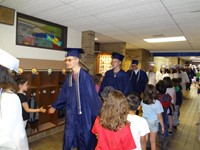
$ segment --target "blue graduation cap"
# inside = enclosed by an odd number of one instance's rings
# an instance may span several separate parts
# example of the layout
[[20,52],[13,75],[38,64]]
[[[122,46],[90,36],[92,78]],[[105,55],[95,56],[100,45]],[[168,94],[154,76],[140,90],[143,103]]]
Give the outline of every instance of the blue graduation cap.
[[124,55],[120,54],[116,52],[113,52],[112,55],[112,59],[117,59],[121,61],[123,61]]
[[79,48],[65,48],[65,49],[67,52],[65,56],[66,57],[71,56],[80,58],[82,52],[83,53],[84,53],[83,49]]
[[138,60],[135,60],[133,59],[131,64],[135,64],[138,65]]

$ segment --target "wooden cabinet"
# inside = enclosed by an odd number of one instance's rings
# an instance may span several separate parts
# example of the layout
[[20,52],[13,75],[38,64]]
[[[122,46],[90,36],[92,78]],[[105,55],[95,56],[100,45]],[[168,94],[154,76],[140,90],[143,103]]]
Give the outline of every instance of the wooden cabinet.
[[[20,76],[23,76],[27,78],[29,83],[29,89],[26,94],[27,98],[29,99],[34,92],[35,101],[36,99],[39,108],[40,107],[42,106],[48,110],[48,106],[52,104],[56,99],[59,93],[61,87],[65,80],[66,76],[65,74],[64,74],[60,71],[53,71],[52,74],[49,75],[47,71],[38,71],[38,74],[32,74],[32,72],[30,71],[26,71]],[[38,132],[46,130],[53,127],[58,126],[60,122],[63,123],[64,119],[64,115],[60,116],[57,115],[60,114],[57,110],[54,114],[43,113],[39,113],[39,120],[34,124],[28,125],[29,130],[30,129],[35,128],[34,130]],[[28,135],[32,134],[32,132],[29,132]],[[63,115],[63,111],[61,109],[62,113]]]

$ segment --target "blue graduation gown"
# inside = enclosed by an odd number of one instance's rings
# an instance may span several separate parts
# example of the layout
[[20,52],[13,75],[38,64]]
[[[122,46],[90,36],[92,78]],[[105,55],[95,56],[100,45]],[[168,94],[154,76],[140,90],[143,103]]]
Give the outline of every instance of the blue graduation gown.
[[71,150],[72,147],[76,147],[80,150],[92,150],[95,148],[96,144],[96,137],[91,131],[95,119],[97,115],[98,117],[101,106],[101,102],[97,93],[96,92],[92,77],[86,72],[82,69],[80,69],[79,78],[79,84],[80,98],[81,108],[82,114],[78,114],[77,104],[76,87],[76,83],[74,79],[72,81],[72,87],[69,86],[69,76],[67,76],[64,84],[61,90],[57,99],[52,105],[55,109],[61,109],[65,108],[66,110],[66,120],[65,124],[64,141],[63,150]]
[[128,75],[127,76],[126,72],[121,69],[116,75],[115,77],[114,72],[112,68],[111,70],[107,71],[104,78],[103,77],[103,81],[102,81],[99,93],[103,91],[103,90],[106,86],[110,86],[114,88],[116,90],[117,90],[121,91],[124,95],[128,95],[131,91],[131,87]]
[[137,92],[138,94],[142,94],[140,93],[144,92],[145,88],[148,83],[148,78],[146,72],[142,71],[144,70],[139,69],[138,73],[136,75],[135,72],[132,70],[130,70],[127,72],[129,76],[130,81],[131,79],[131,84],[132,90],[133,92]]

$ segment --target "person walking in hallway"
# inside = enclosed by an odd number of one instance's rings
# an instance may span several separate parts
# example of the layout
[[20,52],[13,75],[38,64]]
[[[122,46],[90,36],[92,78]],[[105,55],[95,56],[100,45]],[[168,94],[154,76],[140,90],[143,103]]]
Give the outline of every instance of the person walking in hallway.
[[124,57],[123,55],[115,52],[113,52],[112,55],[112,67],[114,68],[106,72],[105,77],[103,79],[100,89],[99,93],[101,93],[105,87],[110,86],[117,90],[121,91],[123,94],[128,95],[131,91],[131,87],[129,79],[125,71],[121,69],[121,65]]
[[96,117],[99,113],[101,106],[101,102],[97,93],[95,89],[94,83],[92,77],[84,70],[80,67],[79,62],[80,58],[80,54],[84,52],[83,49],[77,48],[68,48],[67,53],[65,57],[65,61],[67,68],[73,71],[68,75],[56,101],[52,104],[50,109],[47,111],[51,114],[57,110],[65,108],[66,110],[66,118],[64,136],[64,141],[63,150],[71,150],[72,148],[76,148],[79,150],[94,150],[95,146],[96,146],[97,140],[94,134],[92,134],[91,130]]
[[139,94],[140,96],[142,92],[143,93],[148,82],[148,78],[146,72],[138,68],[138,60],[132,60],[131,67],[132,65],[132,70],[130,70],[127,72],[129,76],[129,78],[131,82],[132,92],[135,92]]

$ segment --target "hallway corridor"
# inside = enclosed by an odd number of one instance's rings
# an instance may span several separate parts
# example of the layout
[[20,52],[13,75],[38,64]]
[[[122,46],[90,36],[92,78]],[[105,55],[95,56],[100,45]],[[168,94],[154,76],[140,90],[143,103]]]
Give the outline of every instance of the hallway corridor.
[[[179,125],[177,130],[174,134],[174,135],[169,136],[167,146],[167,150],[200,150],[199,131],[199,126],[195,125],[198,121],[199,123],[200,114],[197,101],[198,100],[200,101],[199,97],[198,99],[197,90],[195,86],[193,85],[190,92],[187,93],[183,101],[181,108],[180,125]],[[30,146],[31,150],[62,150],[63,138],[63,132],[60,132],[55,134],[30,143]],[[158,150],[160,149],[158,144],[157,143]]]

